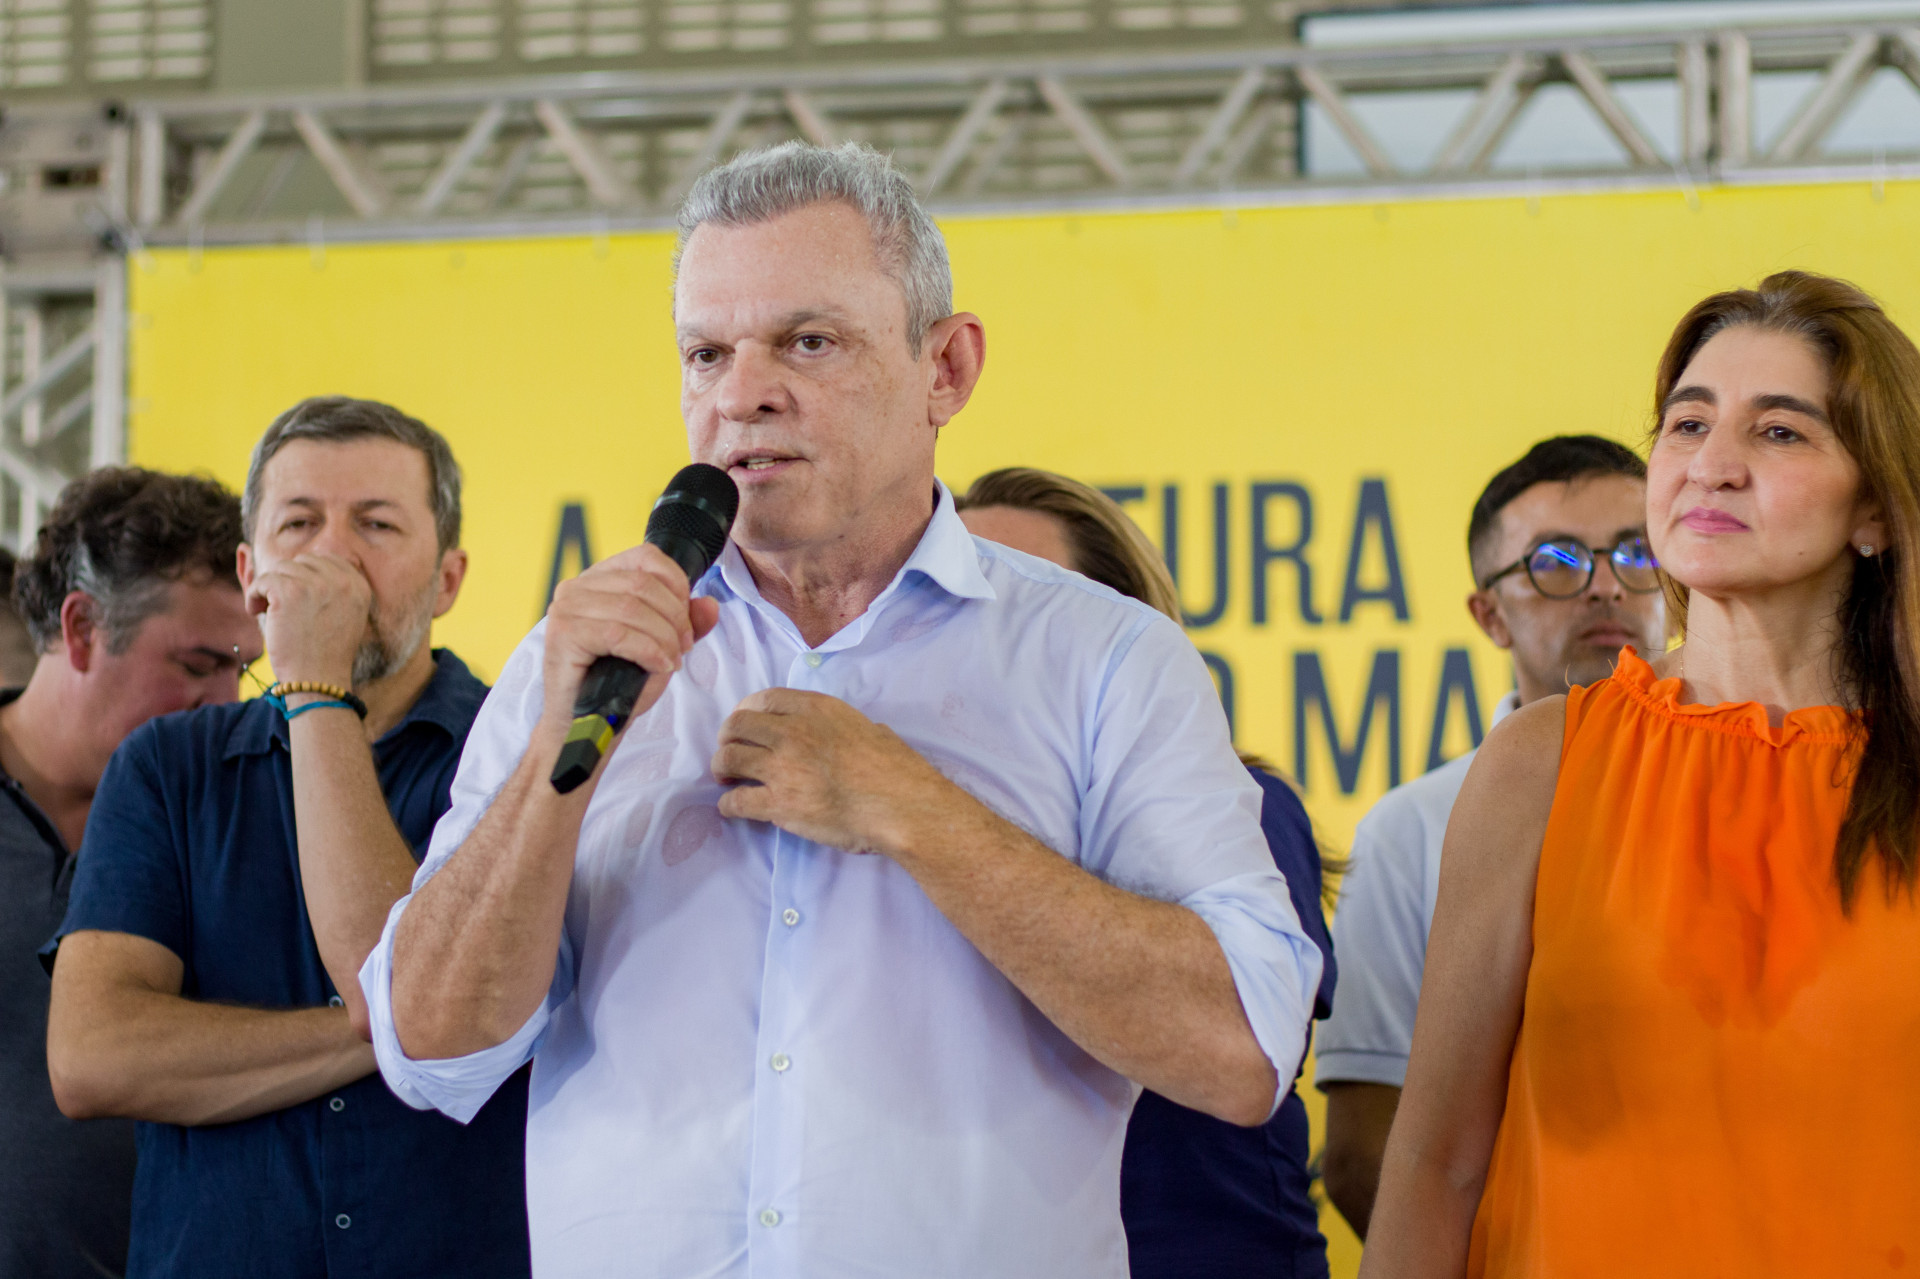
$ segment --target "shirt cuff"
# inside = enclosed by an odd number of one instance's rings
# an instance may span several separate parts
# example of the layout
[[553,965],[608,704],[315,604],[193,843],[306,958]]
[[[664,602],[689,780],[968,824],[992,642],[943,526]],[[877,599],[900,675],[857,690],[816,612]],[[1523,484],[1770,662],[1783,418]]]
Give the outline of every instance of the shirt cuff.
[[1241,1003],[1257,1042],[1275,1068],[1278,1084],[1269,1119],[1291,1092],[1305,1053],[1314,992],[1318,990],[1325,957],[1305,933],[1293,908],[1283,875],[1270,869],[1229,878],[1182,899],[1181,905],[1199,915],[1216,937],[1227,960]]
[[1323,1092],[1328,1084],[1353,1083],[1379,1084],[1400,1088],[1404,1087],[1408,1061],[1405,1055],[1381,1051],[1332,1049],[1322,1046],[1316,1056],[1315,1073],[1315,1086]]
[[408,1057],[400,1044],[394,1024],[391,994],[392,950],[397,923],[411,899],[411,893],[394,904],[380,940],[360,970],[359,979],[369,1010],[373,1044],[381,1075],[393,1093],[414,1110],[435,1109],[464,1124],[470,1122],[504,1081],[534,1055],[550,1018],[550,1000],[546,998],[512,1037],[493,1047],[458,1058],[419,1060]]

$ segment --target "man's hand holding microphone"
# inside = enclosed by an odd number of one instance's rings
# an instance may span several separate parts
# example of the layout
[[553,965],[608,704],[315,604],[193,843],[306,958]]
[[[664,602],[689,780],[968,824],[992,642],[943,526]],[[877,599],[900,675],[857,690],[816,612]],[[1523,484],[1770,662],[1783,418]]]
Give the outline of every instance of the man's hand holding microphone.
[[556,733],[559,739],[551,781],[556,791],[569,794],[592,777],[624,724],[655,705],[686,654],[717,623],[719,608],[713,599],[691,599],[691,584],[703,576],[724,547],[738,504],[737,487],[722,469],[696,462],[678,472],[650,514],[645,542],[591,568],[557,588],[548,615],[544,664],[545,709],[536,739],[551,747]]
[[677,473],[649,518],[647,543],[598,563],[556,589],[544,630],[543,709],[524,757],[455,854],[417,890],[395,933],[392,995],[395,1026],[403,1052],[415,1057],[454,1057],[497,1045],[521,1027],[545,997],[552,979],[581,823],[618,730],[656,704],[689,650],[715,627],[720,609],[714,600],[690,598],[692,586],[723,548],[738,501],[734,483],[720,468],[696,464]]

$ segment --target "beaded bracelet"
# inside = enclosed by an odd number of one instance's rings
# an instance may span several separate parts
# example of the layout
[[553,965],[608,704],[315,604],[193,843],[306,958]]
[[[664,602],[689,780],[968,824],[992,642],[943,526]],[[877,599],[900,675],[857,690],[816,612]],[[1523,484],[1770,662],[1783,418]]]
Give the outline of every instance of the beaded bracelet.
[[[265,691],[263,697],[280,711],[288,721],[310,710],[329,707],[350,709],[364,720],[369,712],[364,701],[348,689],[335,685],[310,681],[276,682]],[[323,695],[326,700],[316,701],[291,710],[284,701],[287,694],[307,693]]]

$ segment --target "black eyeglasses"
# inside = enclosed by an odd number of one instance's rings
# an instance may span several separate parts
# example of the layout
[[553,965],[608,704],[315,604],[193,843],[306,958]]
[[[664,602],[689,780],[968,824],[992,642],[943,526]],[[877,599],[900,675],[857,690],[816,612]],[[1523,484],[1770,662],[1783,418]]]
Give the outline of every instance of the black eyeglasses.
[[1622,539],[1610,547],[1589,547],[1575,538],[1548,539],[1533,546],[1525,556],[1488,577],[1481,585],[1483,591],[1514,572],[1524,571],[1537,593],[1556,600],[1576,597],[1586,591],[1593,579],[1598,558],[1603,557],[1610,562],[1614,575],[1624,589],[1636,593],[1652,593],[1661,589],[1657,562],[1644,535]]

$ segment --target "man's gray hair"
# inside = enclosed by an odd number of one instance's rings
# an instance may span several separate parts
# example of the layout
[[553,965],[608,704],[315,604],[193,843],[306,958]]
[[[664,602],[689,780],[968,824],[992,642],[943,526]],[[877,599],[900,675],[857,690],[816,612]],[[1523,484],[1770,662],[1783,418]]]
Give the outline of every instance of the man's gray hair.
[[868,221],[880,267],[898,283],[905,297],[908,346],[917,358],[931,326],[952,313],[952,276],[943,236],[920,204],[908,179],[880,151],[853,141],[828,148],[794,141],[746,152],[700,176],[680,208],[676,263],[694,229],[706,222],[732,227],[759,224],[822,201],[842,201],[859,210]]
[[461,526],[461,471],[445,438],[422,422],[382,402],[338,396],[306,398],[277,417],[255,446],[240,505],[244,536],[251,543],[260,506],[265,466],[281,448],[294,441],[343,442],[364,438],[386,438],[420,451],[426,459],[429,472],[429,497],[441,552],[458,546]]

